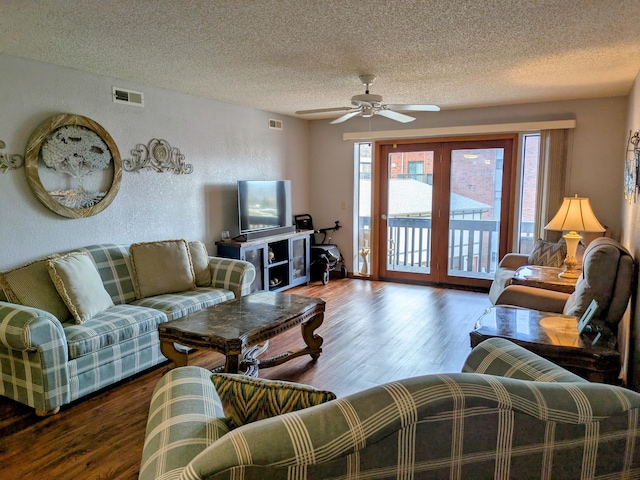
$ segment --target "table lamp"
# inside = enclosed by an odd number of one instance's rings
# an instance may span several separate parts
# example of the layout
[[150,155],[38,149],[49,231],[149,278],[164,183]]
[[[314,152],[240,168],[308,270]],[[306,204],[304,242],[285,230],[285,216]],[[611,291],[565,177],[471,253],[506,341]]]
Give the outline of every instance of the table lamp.
[[577,261],[575,256],[578,244],[582,237],[578,232],[604,232],[605,228],[600,224],[593,212],[588,198],[576,196],[574,197],[565,197],[559,210],[553,218],[544,228],[548,230],[561,231],[569,231],[563,235],[567,246],[567,254],[564,262],[565,270],[559,274],[559,277],[566,278],[579,278],[580,272],[576,269]]

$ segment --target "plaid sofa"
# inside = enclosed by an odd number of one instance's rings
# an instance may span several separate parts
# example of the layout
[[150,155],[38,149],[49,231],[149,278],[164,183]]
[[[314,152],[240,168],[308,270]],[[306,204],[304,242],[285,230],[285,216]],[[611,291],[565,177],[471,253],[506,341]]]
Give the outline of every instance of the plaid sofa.
[[196,367],[183,367],[167,373],[156,386],[150,407],[139,479],[163,479],[293,480],[304,479],[424,479],[597,478],[640,478],[640,394],[615,386],[591,383],[506,340],[494,337],[475,347],[466,360],[462,373],[429,375],[392,382],[322,404],[229,429],[220,401],[207,370]]
[[157,325],[208,306],[248,294],[255,275],[255,268],[247,262],[209,256],[209,264],[213,280],[211,286],[175,294],[168,294],[136,300],[128,245],[101,244],[78,249],[89,254],[97,268],[103,283],[115,306],[81,324],[72,321],[61,322],[49,312],[0,300],[0,394],[35,408],[38,414],[54,413],[59,407],[167,360],[160,352]]

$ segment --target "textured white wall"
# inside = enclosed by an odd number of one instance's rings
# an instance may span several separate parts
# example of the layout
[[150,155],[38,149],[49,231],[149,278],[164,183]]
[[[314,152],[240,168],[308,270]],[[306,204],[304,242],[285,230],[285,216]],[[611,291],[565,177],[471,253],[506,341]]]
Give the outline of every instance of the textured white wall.
[[620,203],[623,193],[622,186],[627,128],[625,127],[628,97],[614,97],[610,98],[515,105],[442,111],[435,113],[411,113],[418,119],[408,124],[402,124],[380,117],[369,119],[355,118],[341,124],[331,125],[328,120],[318,120],[311,122],[311,173],[312,185],[310,202],[315,226],[330,226],[338,218],[345,227],[333,237],[349,264],[356,258],[352,243],[352,225],[354,170],[354,141],[342,141],[343,133],[383,130],[395,130],[525,122],[568,119],[575,119],[577,123],[574,133],[569,162],[569,184],[567,193],[590,197],[595,213],[600,221],[613,229],[614,237],[621,234],[621,218]]
[[[204,241],[212,254],[222,230],[237,231],[236,181],[240,179],[292,179],[294,214],[308,212],[309,164],[309,135],[306,121],[226,104],[48,64],[0,54],[0,138],[7,146],[3,153],[23,153],[32,132],[50,116],[62,113],[80,114],[96,121],[111,134],[123,158],[132,158],[130,151],[139,143],[147,144],[153,138],[165,139],[184,154],[186,162],[194,165],[194,172],[189,175],[143,171],[139,173],[124,172],[119,194],[108,208],[95,216],[83,219],[69,219],[55,214],[37,200],[27,184],[24,168],[0,174],[0,269],[5,269],[47,254],[96,243],[125,243],[176,238]],[[112,85],[144,92],[144,108],[112,103]],[[268,118],[278,118],[284,120],[284,130],[268,130]]]
[[[623,319],[623,325],[628,321],[629,338],[628,342],[629,348],[628,385],[636,391],[640,391],[640,301],[640,280],[636,275],[635,282],[635,289],[632,293],[631,310]],[[637,266],[640,261],[640,211],[638,198],[630,203],[623,199],[619,199],[623,215],[623,231],[622,242],[630,251],[634,257]],[[628,113],[625,133],[634,132],[640,129],[640,72],[636,77],[634,85],[629,96]]]

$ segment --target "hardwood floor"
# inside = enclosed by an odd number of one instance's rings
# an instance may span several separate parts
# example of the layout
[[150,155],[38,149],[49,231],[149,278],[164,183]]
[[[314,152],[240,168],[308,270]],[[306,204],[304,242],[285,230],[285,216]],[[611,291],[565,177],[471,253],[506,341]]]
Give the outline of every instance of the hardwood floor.
[[[326,287],[317,282],[287,292],[325,298],[327,305],[324,322],[317,332],[324,338],[323,352],[318,361],[303,357],[273,368],[259,371],[261,377],[299,382],[334,391],[339,397],[396,379],[426,374],[459,371],[469,351],[469,333],[475,321],[490,304],[486,293],[352,279],[332,279]],[[136,479],[138,474],[149,402],[154,387],[167,366],[161,365],[140,375],[66,406],[55,416],[44,418],[36,417],[33,410],[0,396],[0,477],[7,479]],[[299,329],[293,329],[270,341],[266,356],[302,345]],[[201,351],[190,357],[189,364],[210,368],[222,362],[222,354]]]

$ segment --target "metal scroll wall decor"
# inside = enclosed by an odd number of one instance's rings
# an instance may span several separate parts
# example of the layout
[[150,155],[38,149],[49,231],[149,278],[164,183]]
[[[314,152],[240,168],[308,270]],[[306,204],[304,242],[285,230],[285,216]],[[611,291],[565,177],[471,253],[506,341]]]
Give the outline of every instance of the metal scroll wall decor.
[[152,139],[147,146],[141,144],[137,144],[135,149],[131,150],[134,159],[125,159],[123,162],[123,167],[126,171],[137,172],[143,169],[152,169],[159,173],[168,172],[173,172],[176,174],[189,174],[193,172],[193,165],[185,162],[185,158],[178,148],[172,147],[166,140],[160,139]]
[[121,178],[121,158],[115,142],[106,130],[96,122],[80,115],[70,114],[61,114],[49,118],[34,131],[28,142],[25,155],[25,166],[28,183],[34,193],[43,204],[59,215],[71,218],[80,218],[92,216],[104,210],[114,199],[119,189]]
[[628,201],[629,205],[633,199],[634,204],[637,200],[638,193],[640,190],[640,130],[636,130],[635,132],[630,131],[627,147],[627,154],[625,162],[624,192],[625,198]]
[[[18,169],[23,166],[24,160],[21,155],[17,154],[0,153],[0,170],[4,173],[12,169]],[[4,141],[0,140],[0,150],[5,149],[6,145]]]

